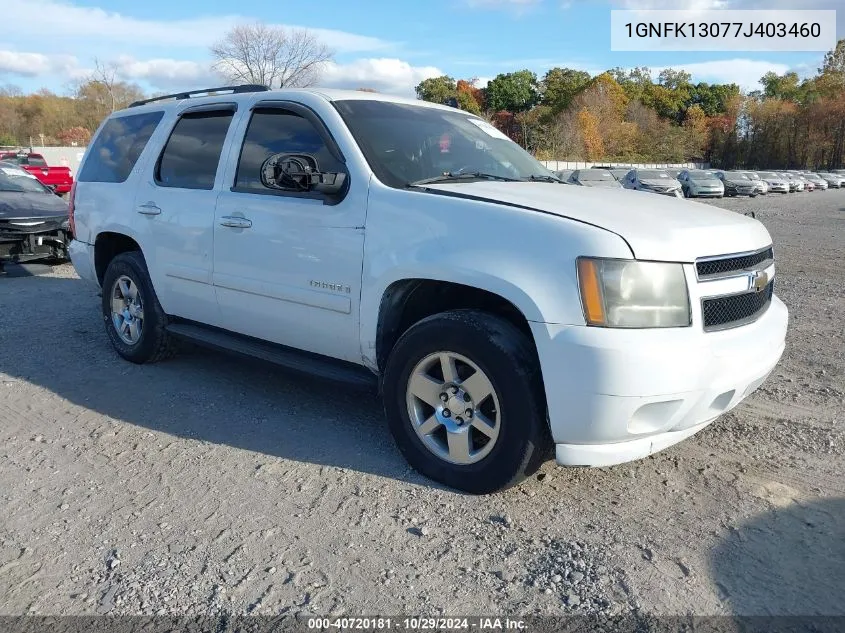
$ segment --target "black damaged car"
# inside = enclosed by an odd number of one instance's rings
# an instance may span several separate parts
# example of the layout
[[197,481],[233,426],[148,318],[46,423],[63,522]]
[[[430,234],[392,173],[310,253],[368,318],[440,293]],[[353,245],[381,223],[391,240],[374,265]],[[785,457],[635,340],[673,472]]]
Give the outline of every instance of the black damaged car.
[[68,204],[30,174],[15,165],[0,162],[0,272],[4,263],[30,261],[42,259],[67,259],[67,246],[72,238],[69,226]]

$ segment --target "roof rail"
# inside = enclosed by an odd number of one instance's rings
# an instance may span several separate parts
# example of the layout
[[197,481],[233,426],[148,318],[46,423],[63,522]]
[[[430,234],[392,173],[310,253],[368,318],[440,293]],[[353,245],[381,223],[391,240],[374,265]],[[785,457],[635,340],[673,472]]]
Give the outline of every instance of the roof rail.
[[227,86],[194,90],[160,96],[133,102],[129,106],[130,108],[170,99],[181,100],[188,99],[196,95],[205,95],[209,93],[224,92],[228,92],[234,94],[269,91],[269,87],[265,85],[255,84],[241,84],[243,85]]

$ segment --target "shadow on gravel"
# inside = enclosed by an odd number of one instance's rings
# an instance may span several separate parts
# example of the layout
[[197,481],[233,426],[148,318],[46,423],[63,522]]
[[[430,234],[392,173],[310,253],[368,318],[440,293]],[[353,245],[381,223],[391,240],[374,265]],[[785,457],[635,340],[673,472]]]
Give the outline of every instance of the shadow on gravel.
[[36,263],[19,264],[11,263],[5,263],[0,268],[0,281],[4,278],[8,278],[27,277],[48,274],[52,271],[52,267],[46,264]]
[[[393,443],[385,422],[380,400],[374,394],[296,374],[257,361],[187,346],[173,359],[157,364],[135,365],[118,358],[104,333],[95,289],[76,279],[38,277],[0,281],[0,372],[42,387],[73,403],[107,417],[171,435],[225,445],[287,459],[344,468],[431,486],[437,485],[412,471]],[[58,408],[55,415],[61,420],[62,411]]]
[[[719,592],[736,615],[771,616],[789,615],[816,616],[845,616],[845,498],[836,498],[808,503],[796,503],[784,508],[776,508],[754,517],[742,526],[733,529],[725,541],[713,551],[711,562],[712,576]],[[845,620],[836,620],[845,625]]]

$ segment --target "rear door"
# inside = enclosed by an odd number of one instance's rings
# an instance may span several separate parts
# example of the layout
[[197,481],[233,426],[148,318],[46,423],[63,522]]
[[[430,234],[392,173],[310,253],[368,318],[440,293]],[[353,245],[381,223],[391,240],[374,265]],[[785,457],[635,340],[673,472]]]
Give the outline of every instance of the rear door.
[[218,324],[218,311],[212,282],[214,207],[220,192],[220,159],[237,107],[230,103],[216,103],[193,107],[182,111],[176,120],[162,149],[154,163],[147,168],[137,190],[135,206],[139,231],[147,234],[145,253],[159,299],[167,313],[213,325]]

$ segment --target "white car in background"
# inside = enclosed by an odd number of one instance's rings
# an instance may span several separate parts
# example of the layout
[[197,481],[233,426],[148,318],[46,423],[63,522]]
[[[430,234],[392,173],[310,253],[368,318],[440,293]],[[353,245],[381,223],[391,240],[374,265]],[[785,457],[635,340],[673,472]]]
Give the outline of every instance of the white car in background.
[[800,192],[804,191],[804,182],[800,179],[795,176],[795,174],[787,172],[779,172],[779,175],[785,179],[789,182],[790,192]]
[[694,170],[682,170],[678,175],[677,179],[681,183],[683,194],[686,198],[705,197],[716,197],[720,198],[724,196],[724,186],[712,171],[692,169]]
[[776,193],[790,193],[790,188],[789,181],[775,172],[758,172],[759,176],[767,184],[769,192]]
[[755,183],[757,190],[756,188],[758,194],[765,195],[768,193],[769,189],[767,183],[761,178],[757,172],[750,171],[746,171],[745,174]]
[[656,169],[641,169],[637,168],[629,171],[625,178],[621,181],[624,188],[680,198],[683,197],[681,183],[669,174],[666,170]]

